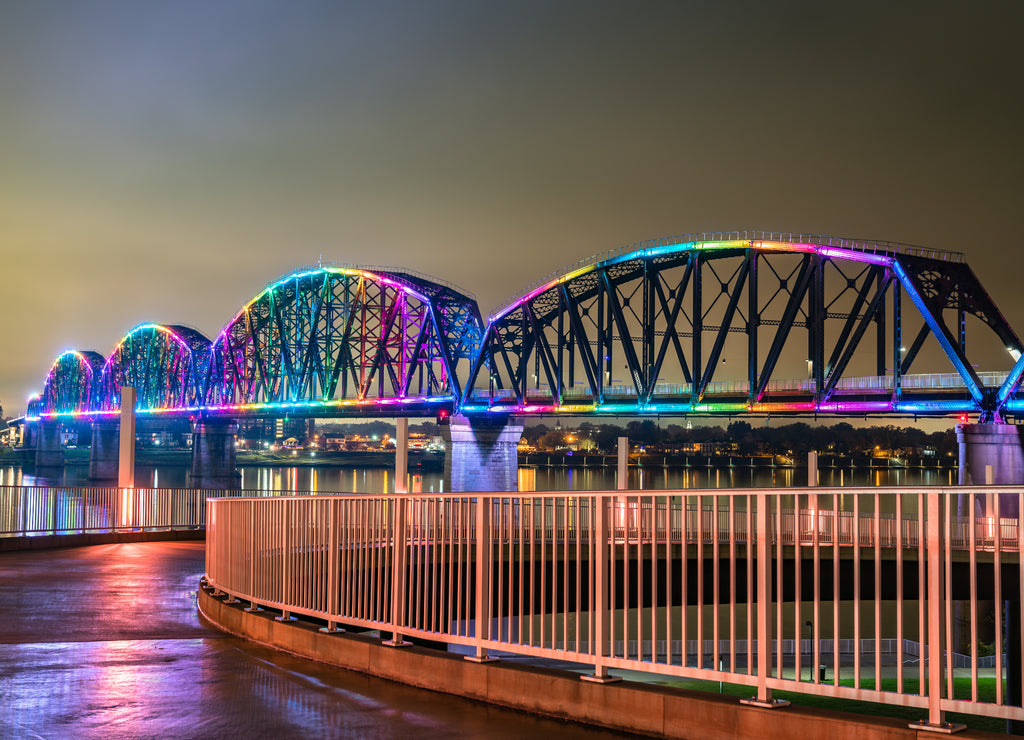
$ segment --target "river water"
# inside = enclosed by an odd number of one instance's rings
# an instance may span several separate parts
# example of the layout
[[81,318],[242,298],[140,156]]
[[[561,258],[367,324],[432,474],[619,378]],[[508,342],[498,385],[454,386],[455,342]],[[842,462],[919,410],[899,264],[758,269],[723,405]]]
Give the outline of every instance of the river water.
[[[806,485],[807,471],[803,468],[754,468],[742,465],[717,467],[658,467],[630,468],[628,488],[632,490],[657,490],[789,487]],[[244,490],[357,493],[389,493],[394,491],[394,472],[383,468],[293,467],[243,467],[238,468],[241,474],[240,487]],[[824,486],[873,487],[927,485],[957,485],[956,469],[922,468],[823,468],[819,472],[819,485]],[[616,469],[593,467],[520,467],[519,474],[519,491],[595,491],[616,489]],[[37,477],[29,466],[0,465],[0,485],[55,485],[78,486],[91,485],[86,465],[66,465],[60,478]],[[138,466],[135,481],[137,487],[186,488],[190,486],[190,471],[187,465]],[[409,474],[408,487],[409,492],[445,493],[442,472],[414,473]]]

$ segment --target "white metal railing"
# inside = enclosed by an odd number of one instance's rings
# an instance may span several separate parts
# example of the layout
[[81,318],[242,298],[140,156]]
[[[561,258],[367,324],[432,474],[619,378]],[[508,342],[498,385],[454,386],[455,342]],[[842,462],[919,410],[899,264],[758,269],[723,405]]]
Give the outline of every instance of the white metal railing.
[[[592,664],[597,678],[615,668],[749,684],[764,703],[776,689],[920,707],[937,726],[947,710],[1024,720],[1024,709],[1010,705],[1003,683],[1007,668],[1002,609],[986,611],[984,603],[1024,589],[1016,511],[1024,507],[1023,488],[994,487],[945,489],[758,489],[702,491],[286,497],[273,499],[209,499],[206,578],[218,590],[258,605],[326,620],[330,629],[349,624],[392,634],[391,645],[409,635],[462,647],[481,657],[490,651]],[[994,669],[995,701],[981,701],[979,635],[989,617],[995,621]],[[953,552],[967,566],[956,582],[958,635],[953,636]],[[831,679],[804,668],[827,665]],[[972,680],[954,684],[954,673]],[[1024,666],[1024,651],[1011,662]]]
[[71,486],[0,486],[0,537],[113,532],[131,530],[201,529],[206,524],[206,501],[208,497],[280,495],[277,491],[260,492],[254,491],[159,488],[155,489]]

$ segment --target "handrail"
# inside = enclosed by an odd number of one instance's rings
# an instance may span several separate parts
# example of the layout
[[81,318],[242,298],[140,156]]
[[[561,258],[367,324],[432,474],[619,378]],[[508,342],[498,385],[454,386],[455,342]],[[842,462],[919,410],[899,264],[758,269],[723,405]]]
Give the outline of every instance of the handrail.
[[[1024,487],[942,488],[922,487],[899,489],[745,489],[698,491],[351,496],[209,499],[206,579],[217,589],[255,605],[392,634],[391,645],[410,637],[442,642],[482,657],[491,651],[593,664],[597,678],[616,668],[750,685],[759,703],[771,703],[774,689],[872,701],[893,701],[927,710],[929,724],[941,723],[945,710],[1024,720],[1024,708],[1009,706],[1003,693],[993,703],[978,700],[979,646],[946,645],[927,636],[940,634],[950,600],[950,552],[966,551],[974,586],[966,612],[975,624],[984,618],[984,583],[1001,587],[1003,563],[1019,562],[1020,524],[1015,512],[1024,508]],[[965,662],[971,664],[972,693],[944,696],[945,678]],[[896,640],[895,687],[882,684],[883,639]],[[845,640],[860,641],[875,636],[873,660],[843,659]],[[828,665],[832,678],[804,677],[807,662],[796,647],[804,637],[812,641],[813,666]],[[905,661],[915,659],[905,641],[919,639],[922,659],[907,669]],[[892,599],[879,575],[882,567],[899,585]],[[1003,676],[1005,660],[997,646],[994,671]],[[785,603],[773,602],[772,592],[796,594]],[[854,600],[853,618],[839,606],[842,599]],[[975,504],[987,499],[995,509],[977,514]],[[875,602],[874,615],[855,604],[863,599]],[[904,594],[925,593],[925,572],[929,597],[921,602]],[[814,569],[814,579],[800,578],[799,567]],[[834,599],[830,584],[838,584],[840,600]]]

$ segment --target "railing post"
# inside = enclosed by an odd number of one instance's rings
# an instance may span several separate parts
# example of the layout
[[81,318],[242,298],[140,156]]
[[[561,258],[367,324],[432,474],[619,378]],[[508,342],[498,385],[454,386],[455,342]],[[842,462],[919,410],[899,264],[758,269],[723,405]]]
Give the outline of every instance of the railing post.
[[393,496],[391,500],[392,504],[392,520],[393,524],[392,535],[393,550],[392,554],[391,605],[392,639],[383,641],[384,646],[403,647],[413,644],[403,640],[400,630],[405,611],[406,591],[406,573],[407,521],[407,509],[411,504],[411,500],[405,497]]
[[756,527],[757,635],[757,697],[741,699],[741,703],[770,708],[776,708],[789,705],[789,701],[772,698],[772,691],[767,685],[767,680],[771,670],[772,659],[771,640],[771,614],[772,606],[770,544],[768,501],[768,494],[762,491],[755,494],[757,510],[756,515]]
[[262,611],[255,599],[256,587],[256,570],[255,563],[257,555],[257,545],[255,537],[256,529],[255,521],[256,517],[256,502],[250,502],[248,507],[250,512],[249,523],[249,555],[250,577],[250,606],[243,610],[247,612],[257,612]]
[[338,627],[338,622],[330,617],[336,616],[340,610],[339,595],[340,588],[338,571],[340,554],[340,522],[338,510],[341,501],[337,498],[329,499],[330,512],[329,519],[330,525],[328,551],[327,608],[329,616],[327,627],[320,628],[319,632],[330,633],[343,632],[344,630]]
[[965,725],[945,722],[941,704],[944,690],[945,646],[943,631],[944,593],[943,565],[944,559],[942,531],[942,514],[943,494],[936,490],[931,490],[926,494],[927,504],[926,576],[927,580],[927,633],[928,719],[909,724],[909,728],[947,733],[963,730]]
[[[286,604],[291,590],[292,574],[290,563],[291,547],[291,500],[283,499],[278,501],[284,509],[284,529],[282,559],[283,583],[282,603]],[[282,615],[274,620],[289,622],[295,620],[286,606],[282,611]]]
[[598,683],[620,682],[621,678],[609,675],[604,659],[608,655],[609,631],[608,610],[614,607],[614,603],[610,601],[607,589],[609,542],[608,502],[612,499],[595,496],[591,498],[593,510],[594,524],[592,529],[594,541],[593,554],[595,561],[591,566],[593,593],[592,607],[594,612],[593,624],[594,628],[591,637],[595,668],[593,675],[581,675],[581,680]]
[[483,643],[491,637],[491,618],[490,607],[491,585],[491,574],[493,566],[493,547],[491,539],[491,515],[492,499],[479,495],[477,499],[476,519],[475,598],[475,654],[464,659],[474,662],[492,662],[497,659],[487,658],[487,650]]

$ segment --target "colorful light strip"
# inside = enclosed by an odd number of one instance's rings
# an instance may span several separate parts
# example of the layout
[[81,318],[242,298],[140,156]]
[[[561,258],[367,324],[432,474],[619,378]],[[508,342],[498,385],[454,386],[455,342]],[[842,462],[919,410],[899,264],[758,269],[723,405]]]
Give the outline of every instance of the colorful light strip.
[[759,240],[725,240],[681,243],[643,249],[590,264],[564,274],[530,291],[517,299],[511,304],[495,312],[489,319],[492,324],[520,306],[557,285],[568,282],[584,274],[612,265],[637,259],[691,252],[710,252],[754,248],[761,252],[779,253],[812,254],[834,259],[840,259],[888,267],[895,263],[894,257],[855,250],[805,243],[795,243]]
[[[630,416],[677,414],[705,416],[763,415],[812,414],[858,415],[868,413],[891,413],[911,415],[942,415],[978,412],[979,408],[970,400],[933,401],[901,401],[895,404],[887,401],[845,401],[820,403],[808,402],[768,402],[751,404],[742,402],[674,403],[653,403],[645,407],[625,403],[585,404],[538,404],[496,403],[492,405],[473,403],[462,405],[461,414],[489,413],[519,415],[607,415]],[[1017,402],[1024,409],[1024,400]]]

